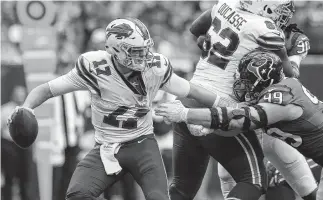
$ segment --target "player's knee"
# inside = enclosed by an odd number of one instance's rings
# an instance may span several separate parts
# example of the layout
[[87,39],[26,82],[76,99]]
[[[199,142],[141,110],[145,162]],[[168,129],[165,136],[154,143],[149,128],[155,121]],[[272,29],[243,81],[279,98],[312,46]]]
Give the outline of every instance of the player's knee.
[[316,180],[315,179],[304,157],[298,153],[296,154],[295,155],[293,151],[284,151],[287,152],[290,156],[291,157],[287,159],[288,155],[281,154],[277,154],[276,158],[267,157],[273,165],[277,168],[289,184],[300,196],[305,196],[309,194],[314,190],[317,188]]
[[191,199],[188,195],[190,194],[184,193],[184,191],[181,191],[179,187],[178,187],[176,183],[172,183],[172,185],[171,183],[169,189],[170,199],[173,200],[189,200],[193,199],[191,196]]
[[82,185],[78,184],[71,184],[68,189],[66,195],[66,200],[85,200],[83,199],[90,200],[96,200],[96,198],[90,190],[85,188]]

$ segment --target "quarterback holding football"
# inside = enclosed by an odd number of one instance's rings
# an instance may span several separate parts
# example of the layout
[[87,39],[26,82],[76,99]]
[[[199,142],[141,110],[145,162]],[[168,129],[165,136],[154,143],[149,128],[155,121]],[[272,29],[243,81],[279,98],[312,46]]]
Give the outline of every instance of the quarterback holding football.
[[[146,26],[139,19],[129,18],[113,20],[106,28],[106,34],[105,51],[94,51],[81,54],[77,60],[74,68],[66,74],[39,86],[32,90],[22,106],[15,109],[14,114],[9,117],[9,125],[15,129],[20,118],[15,114],[21,111],[32,113],[34,109],[50,98],[78,90],[87,90],[91,92],[92,123],[95,129],[95,137],[96,145],[77,166],[69,184],[66,196],[67,200],[95,199],[107,188],[116,182],[126,173],[130,173],[141,187],[147,200],[165,200],[169,199],[166,173],[156,140],[153,133],[152,102],[158,90],[161,89],[177,96],[194,98],[204,105],[211,107],[221,100],[207,90],[190,83],[174,74],[169,60],[163,55],[151,52],[153,41]],[[21,132],[13,132],[19,135]]]

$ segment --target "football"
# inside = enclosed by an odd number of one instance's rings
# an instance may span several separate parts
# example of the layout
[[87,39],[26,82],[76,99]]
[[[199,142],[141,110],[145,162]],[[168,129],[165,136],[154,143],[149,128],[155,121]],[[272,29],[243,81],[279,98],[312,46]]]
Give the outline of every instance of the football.
[[11,117],[11,121],[9,124],[9,131],[11,136],[13,140],[19,147],[23,148],[27,148],[33,144],[37,137],[38,133],[38,123],[36,118],[34,114],[29,110],[22,108],[18,108]]

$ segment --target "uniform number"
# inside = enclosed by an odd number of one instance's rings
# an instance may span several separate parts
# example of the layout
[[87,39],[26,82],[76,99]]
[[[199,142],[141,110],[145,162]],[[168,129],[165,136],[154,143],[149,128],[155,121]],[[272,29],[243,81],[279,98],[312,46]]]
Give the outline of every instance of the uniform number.
[[282,92],[275,92],[273,93],[266,93],[268,94],[264,95],[263,100],[264,100],[269,103],[282,104],[283,102],[283,96]]
[[151,67],[154,67],[161,68],[161,60],[160,56],[154,56],[154,58],[151,64]]
[[[144,117],[150,110],[145,108],[141,108],[135,111],[129,109],[131,108],[125,106],[121,106],[119,107],[111,113],[103,118],[103,123],[107,124],[111,126],[127,129],[133,129],[137,128],[137,124],[138,118]],[[124,115],[124,114],[129,111],[129,115]],[[130,111],[134,112],[132,115],[130,112]]]
[[302,138],[299,136],[284,132],[277,128],[271,128],[267,130],[267,134],[271,136],[279,139],[284,141],[288,144],[296,148],[300,146],[302,143]]
[[310,44],[308,40],[302,41],[304,40],[302,40],[298,42],[297,47],[298,47],[297,49],[297,53],[300,54],[307,52],[310,48]]
[[318,104],[319,102],[318,98],[311,93],[308,89],[303,86],[302,87],[303,91],[307,97],[311,100],[313,104]]
[[[234,32],[231,28],[227,27],[227,28],[221,30],[221,20],[216,17],[215,17],[213,21],[212,20],[213,30],[216,33],[224,40],[226,39],[229,40],[229,44],[226,46],[219,42],[214,43],[211,49],[211,45],[205,45],[210,47],[209,51],[209,55],[207,61],[212,64],[217,66],[224,70],[229,62],[229,60],[223,57],[231,56],[233,55],[233,54],[237,49],[240,42],[240,40],[238,34]],[[216,53],[220,54],[222,57],[220,57],[216,55]],[[210,37],[209,35],[206,37]]]
[[[97,74],[98,75],[102,74],[107,76],[111,75],[110,67],[108,66],[106,65],[108,65],[106,60],[104,59],[98,62],[96,61],[94,61],[92,63],[94,66],[95,70]],[[104,67],[103,70],[98,67],[102,66]]]

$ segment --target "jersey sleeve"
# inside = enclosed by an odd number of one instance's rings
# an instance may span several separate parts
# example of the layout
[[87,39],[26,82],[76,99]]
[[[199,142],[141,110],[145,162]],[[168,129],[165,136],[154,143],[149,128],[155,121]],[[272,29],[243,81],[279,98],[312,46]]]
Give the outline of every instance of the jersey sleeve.
[[310,46],[309,38],[305,35],[301,33],[297,32],[292,32],[286,42],[286,47],[288,55],[289,56],[299,55],[303,57],[301,58],[305,58],[308,53]]
[[97,81],[93,64],[90,60],[91,60],[89,56],[87,56],[91,54],[87,53],[85,54],[80,55],[75,64],[75,66],[73,70],[71,71],[75,80],[81,84],[85,85],[91,92],[91,93],[95,93],[99,95],[101,94],[100,91],[99,86]]
[[268,50],[279,50],[285,47],[285,37],[281,29],[277,28],[277,27],[273,21],[269,19],[265,19],[261,18],[262,19],[255,20],[255,21],[249,30],[246,30],[248,34],[255,38],[257,44],[262,48]]
[[152,63],[152,69],[155,76],[157,76],[158,79],[160,79],[160,86],[158,87],[162,88],[170,79],[173,73],[173,68],[168,58],[161,54],[154,54],[154,59]]
[[74,70],[74,69],[72,70],[66,74],[59,77],[48,82],[50,90],[53,95],[54,96],[58,96],[71,92],[79,90],[86,90],[88,89],[86,85],[76,74]]
[[271,103],[285,106],[286,105],[290,104],[294,100],[294,96],[292,92],[291,88],[285,85],[276,84],[267,88],[263,91],[261,93],[259,96],[258,103]]

